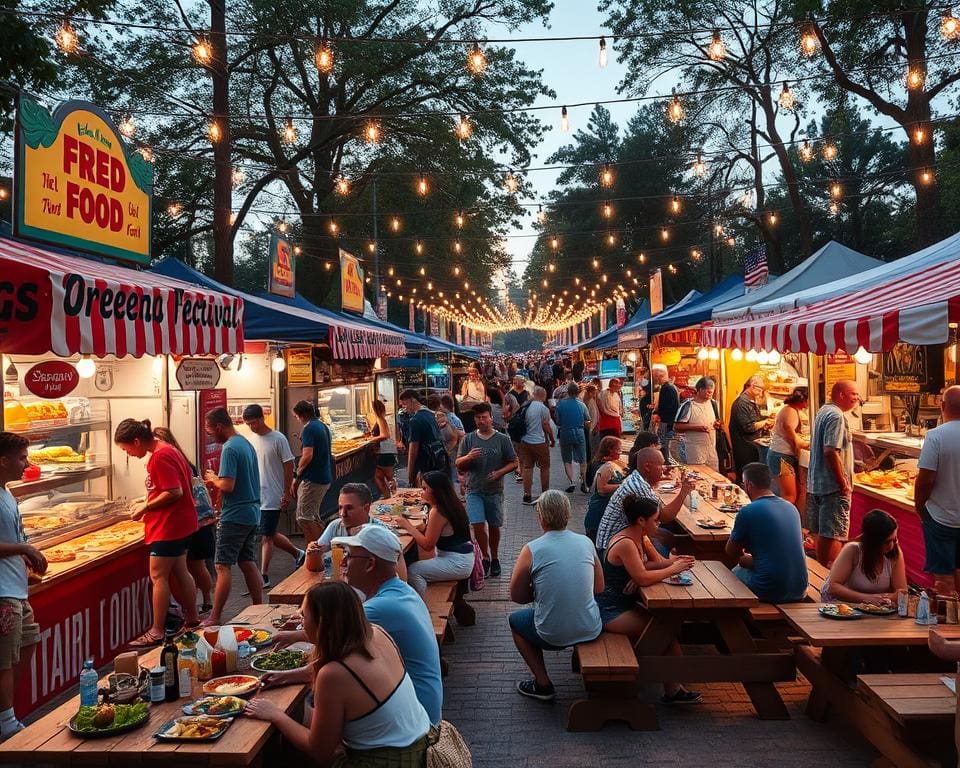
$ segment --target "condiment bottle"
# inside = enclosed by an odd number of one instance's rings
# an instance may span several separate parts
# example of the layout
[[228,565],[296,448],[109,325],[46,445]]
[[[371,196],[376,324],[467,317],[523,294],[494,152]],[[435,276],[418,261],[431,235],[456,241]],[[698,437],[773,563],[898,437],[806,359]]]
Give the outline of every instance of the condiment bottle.
[[205,639],[202,634],[196,646],[196,658],[198,669],[197,678],[201,681],[210,680],[213,676],[212,660],[213,648]]
[[218,646],[213,649],[211,656],[212,674],[215,677],[225,675],[227,674],[227,668],[226,653]]
[[237,672],[243,672],[248,671],[251,667],[252,662],[251,657],[251,647],[247,641],[243,640],[238,644],[237,667]]
[[169,702],[176,701],[179,697],[178,662],[178,648],[174,641],[175,633],[167,629],[165,640],[165,644],[161,653],[161,662],[165,669],[165,676],[164,680],[165,692],[165,700]]
[[236,672],[237,666],[237,641],[233,626],[225,625],[220,628],[218,635],[218,645],[224,652],[226,656],[226,670],[225,674],[230,674]]
[[150,699],[151,703],[162,703],[165,699],[165,674],[166,670],[161,666],[150,669]]

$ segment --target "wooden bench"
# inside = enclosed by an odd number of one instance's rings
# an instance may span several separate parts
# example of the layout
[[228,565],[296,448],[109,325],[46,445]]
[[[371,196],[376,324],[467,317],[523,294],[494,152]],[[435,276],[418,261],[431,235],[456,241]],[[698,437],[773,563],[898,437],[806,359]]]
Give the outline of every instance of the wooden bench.
[[455,617],[459,626],[473,626],[476,620],[475,611],[465,600],[465,596],[469,589],[468,581],[445,581],[428,583],[424,600],[431,618],[436,639],[441,651],[441,673],[447,675],[448,666],[442,654],[442,646],[456,641],[450,619]]
[[581,674],[589,698],[573,702],[568,713],[567,731],[596,731],[601,729],[606,722],[622,720],[633,730],[657,730],[658,726],[652,705],[641,703],[637,698],[639,687],[639,667],[629,636],[603,632],[596,640],[575,646],[572,660],[573,671]]

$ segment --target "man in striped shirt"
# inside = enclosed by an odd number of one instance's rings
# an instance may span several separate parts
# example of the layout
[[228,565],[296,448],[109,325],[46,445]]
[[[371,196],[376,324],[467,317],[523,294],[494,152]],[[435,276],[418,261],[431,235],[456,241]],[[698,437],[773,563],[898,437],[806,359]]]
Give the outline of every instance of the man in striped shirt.
[[658,448],[650,446],[639,451],[636,457],[636,470],[626,477],[611,497],[599,525],[596,541],[596,547],[599,552],[605,550],[614,535],[627,527],[628,523],[622,511],[624,499],[629,496],[647,497],[660,503],[660,525],[672,522],[676,517],[689,493],[696,488],[693,480],[682,475],[680,489],[675,498],[664,505],[652,487],[665,477],[665,461],[662,453]]

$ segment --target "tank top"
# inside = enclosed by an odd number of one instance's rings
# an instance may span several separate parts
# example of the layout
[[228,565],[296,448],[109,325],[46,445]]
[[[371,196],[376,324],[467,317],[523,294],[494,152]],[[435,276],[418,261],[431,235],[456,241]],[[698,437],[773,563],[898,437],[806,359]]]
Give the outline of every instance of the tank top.
[[[617,536],[610,542],[610,546],[603,552],[601,564],[603,572],[605,587],[603,592],[596,598],[601,610],[620,607],[624,610],[630,609],[636,605],[638,594],[626,595],[624,591],[631,579],[630,575],[625,566],[613,564],[608,561],[608,554],[614,544],[627,537],[623,536]],[[646,553],[641,546],[639,550],[644,562],[648,561]]]
[[[473,544],[469,534],[458,534],[454,532],[448,535],[442,535],[438,537],[436,544],[436,549],[445,552],[461,554],[473,554]],[[449,524],[444,528],[452,528]]]
[[[850,589],[860,592],[870,594],[888,593],[892,591],[892,573],[894,560],[883,556],[881,569],[875,580],[871,580],[864,572],[862,566],[862,550],[857,542],[857,560],[845,585]],[[830,580],[829,575],[821,588],[821,596],[825,602],[830,600]]]
[[[387,439],[382,441],[378,444],[379,450],[378,449],[379,454],[391,454],[396,455],[398,452],[396,440],[389,436]],[[380,430],[379,423],[377,423],[371,432],[372,436],[376,437],[380,436]]]
[[353,669],[343,662],[339,662],[375,702],[375,708],[361,717],[343,722],[342,742],[348,747],[357,750],[370,750],[384,747],[401,748],[409,746],[426,734],[430,727],[429,717],[416,696],[416,691],[408,674],[404,671],[403,677],[391,693],[381,702]]
[[772,433],[770,446],[769,450],[785,455],[793,455],[794,451],[793,447],[784,436],[782,431],[784,423],[788,420],[795,421],[794,428],[798,435],[801,426],[801,422],[799,414],[794,408],[785,405],[777,415],[774,427]]

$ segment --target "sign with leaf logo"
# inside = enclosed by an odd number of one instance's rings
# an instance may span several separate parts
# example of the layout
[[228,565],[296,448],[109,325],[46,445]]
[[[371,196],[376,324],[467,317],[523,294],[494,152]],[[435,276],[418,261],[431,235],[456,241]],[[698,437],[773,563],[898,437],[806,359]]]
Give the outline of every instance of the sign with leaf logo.
[[71,101],[58,106],[52,114],[28,96],[21,95],[17,114],[14,213],[14,230],[17,235],[113,258],[149,263],[150,255],[153,166],[125,143],[110,117],[96,105],[79,101]]

